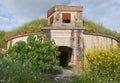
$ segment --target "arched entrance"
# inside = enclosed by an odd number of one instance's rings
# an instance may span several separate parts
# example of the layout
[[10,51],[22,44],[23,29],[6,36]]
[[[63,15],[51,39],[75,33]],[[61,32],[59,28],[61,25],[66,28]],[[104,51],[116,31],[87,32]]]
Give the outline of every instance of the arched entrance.
[[69,47],[65,46],[60,46],[59,49],[60,53],[59,58],[60,62],[60,66],[64,67],[68,66],[69,61],[70,62],[72,54],[73,49]]

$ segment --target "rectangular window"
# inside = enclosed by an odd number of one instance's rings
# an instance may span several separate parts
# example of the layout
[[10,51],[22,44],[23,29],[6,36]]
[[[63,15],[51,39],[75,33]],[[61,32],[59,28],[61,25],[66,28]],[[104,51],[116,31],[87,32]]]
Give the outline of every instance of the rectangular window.
[[63,13],[62,15],[62,19],[63,23],[70,23],[71,15],[70,13]]

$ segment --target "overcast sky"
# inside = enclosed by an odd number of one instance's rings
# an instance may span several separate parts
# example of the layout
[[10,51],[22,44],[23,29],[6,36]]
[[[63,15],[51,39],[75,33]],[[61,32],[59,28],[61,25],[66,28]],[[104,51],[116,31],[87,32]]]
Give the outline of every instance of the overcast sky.
[[83,16],[85,18],[92,20],[97,23],[101,24],[101,25],[105,26],[105,27],[115,31],[120,32],[120,0],[0,0],[0,30],[10,31],[11,30],[18,28],[20,26],[21,26],[26,23],[39,18],[46,18],[47,10],[53,6],[56,5],[67,5],[82,6],[84,7]]

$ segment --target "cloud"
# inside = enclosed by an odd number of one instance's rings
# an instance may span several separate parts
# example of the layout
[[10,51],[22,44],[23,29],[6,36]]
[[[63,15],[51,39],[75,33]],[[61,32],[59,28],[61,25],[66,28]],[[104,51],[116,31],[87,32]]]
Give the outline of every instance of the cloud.
[[84,6],[84,10],[83,14],[84,18],[86,18],[94,21],[112,30],[119,31],[120,33],[120,25],[119,21],[120,17],[119,14],[120,16],[120,1],[118,0],[0,0],[0,29],[8,31],[16,28],[32,20],[40,18],[46,17],[47,11],[50,8],[55,5],[71,5]]
[[[23,24],[35,19],[46,17],[47,11],[48,9],[57,4],[65,4],[69,2],[69,0],[0,0],[0,13],[1,11],[0,17],[3,18],[1,17],[5,18],[4,17],[9,19],[9,23],[8,25],[4,25],[7,23],[2,24],[5,26],[0,26],[0,29],[3,29],[2,27],[5,27],[4,30],[8,30],[6,31],[10,30],[11,28],[11,30],[15,28],[15,26],[17,27],[22,25]],[[5,16],[4,16],[5,14],[10,14]],[[9,25],[9,29],[8,28],[7,26]],[[13,22],[13,26],[12,24]]]
[[4,17],[0,17],[0,23],[8,22],[9,20],[9,19]]
[[120,25],[119,21],[120,17],[119,14],[120,16],[120,10],[119,12],[120,8],[119,4],[120,6],[120,1],[118,0],[73,0],[75,1],[71,1],[69,5],[80,5],[84,6],[84,11],[83,15],[85,19],[86,18],[94,21],[100,24],[101,24],[107,28],[112,29],[110,30],[114,30],[120,32]]
[[50,1],[46,0],[3,0],[2,2],[7,9],[11,12],[22,17],[30,19],[28,18],[38,18],[39,15],[39,18],[42,13],[46,13],[48,9],[54,5],[59,4],[63,2],[66,2],[68,0],[48,0]]

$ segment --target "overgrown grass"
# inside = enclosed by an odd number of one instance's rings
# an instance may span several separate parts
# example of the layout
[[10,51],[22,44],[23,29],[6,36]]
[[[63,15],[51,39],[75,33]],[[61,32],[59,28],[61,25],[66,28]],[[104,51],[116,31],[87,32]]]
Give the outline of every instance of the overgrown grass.
[[72,83],[120,83],[120,70],[119,72],[120,68],[120,51],[119,51],[120,49],[118,48],[113,48],[109,51],[107,51],[103,49],[97,49],[94,51],[88,51],[87,56],[86,54],[87,60],[89,65],[85,69],[80,75],[73,78]]
[[6,40],[6,36],[5,38],[6,32],[4,31],[0,31],[0,48],[6,48],[7,41]]
[[6,37],[7,39],[18,35],[32,33],[40,33],[41,31],[41,27],[46,27],[51,26],[47,24],[47,19],[38,19],[33,21],[32,21],[29,23],[25,24],[17,29],[9,32],[7,32]]
[[22,65],[18,63],[12,63],[8,61],[2,60],[1,59],[0,68],[0,83],[49,83],[47,82],[52,83],[56,82],[54,80],[54,75],[48,74],[43,73],[39,71],[39,69],[36,70],[33,65]]
[[[5,48],[6,48],[7,44],[7,41],[8,39],[18,35],[32,33],[40,33],[41,31],[41,27],[48,27],[52,25],[48,25],[47,20],[48,19],[38,19],[33,21],[32,21],[26,24],[25,24],[22,26],[12,31],[8,32],[0,31],[0,47]],[[85,29],[86,27],[86,31],[84,32],[91,33],[99,33],[99,34],[112,36],[119,40],[120,42],[120,34],[114,31],[112,31],[99,24],[97,24],[92,21],[85,19],[84,18],[84,23],[83,21],[84,25]]]
[[112,36],[118,39],[120,39],[120,34],[115,31],[112,31],[108,29],[101,25],[89,20],[85,19],[84,18],[84,23],[83,21],[84,25],[85,29],[86,27],[86,31],[84,32],[93,33],[99,33],[103,35],[107,35]]

